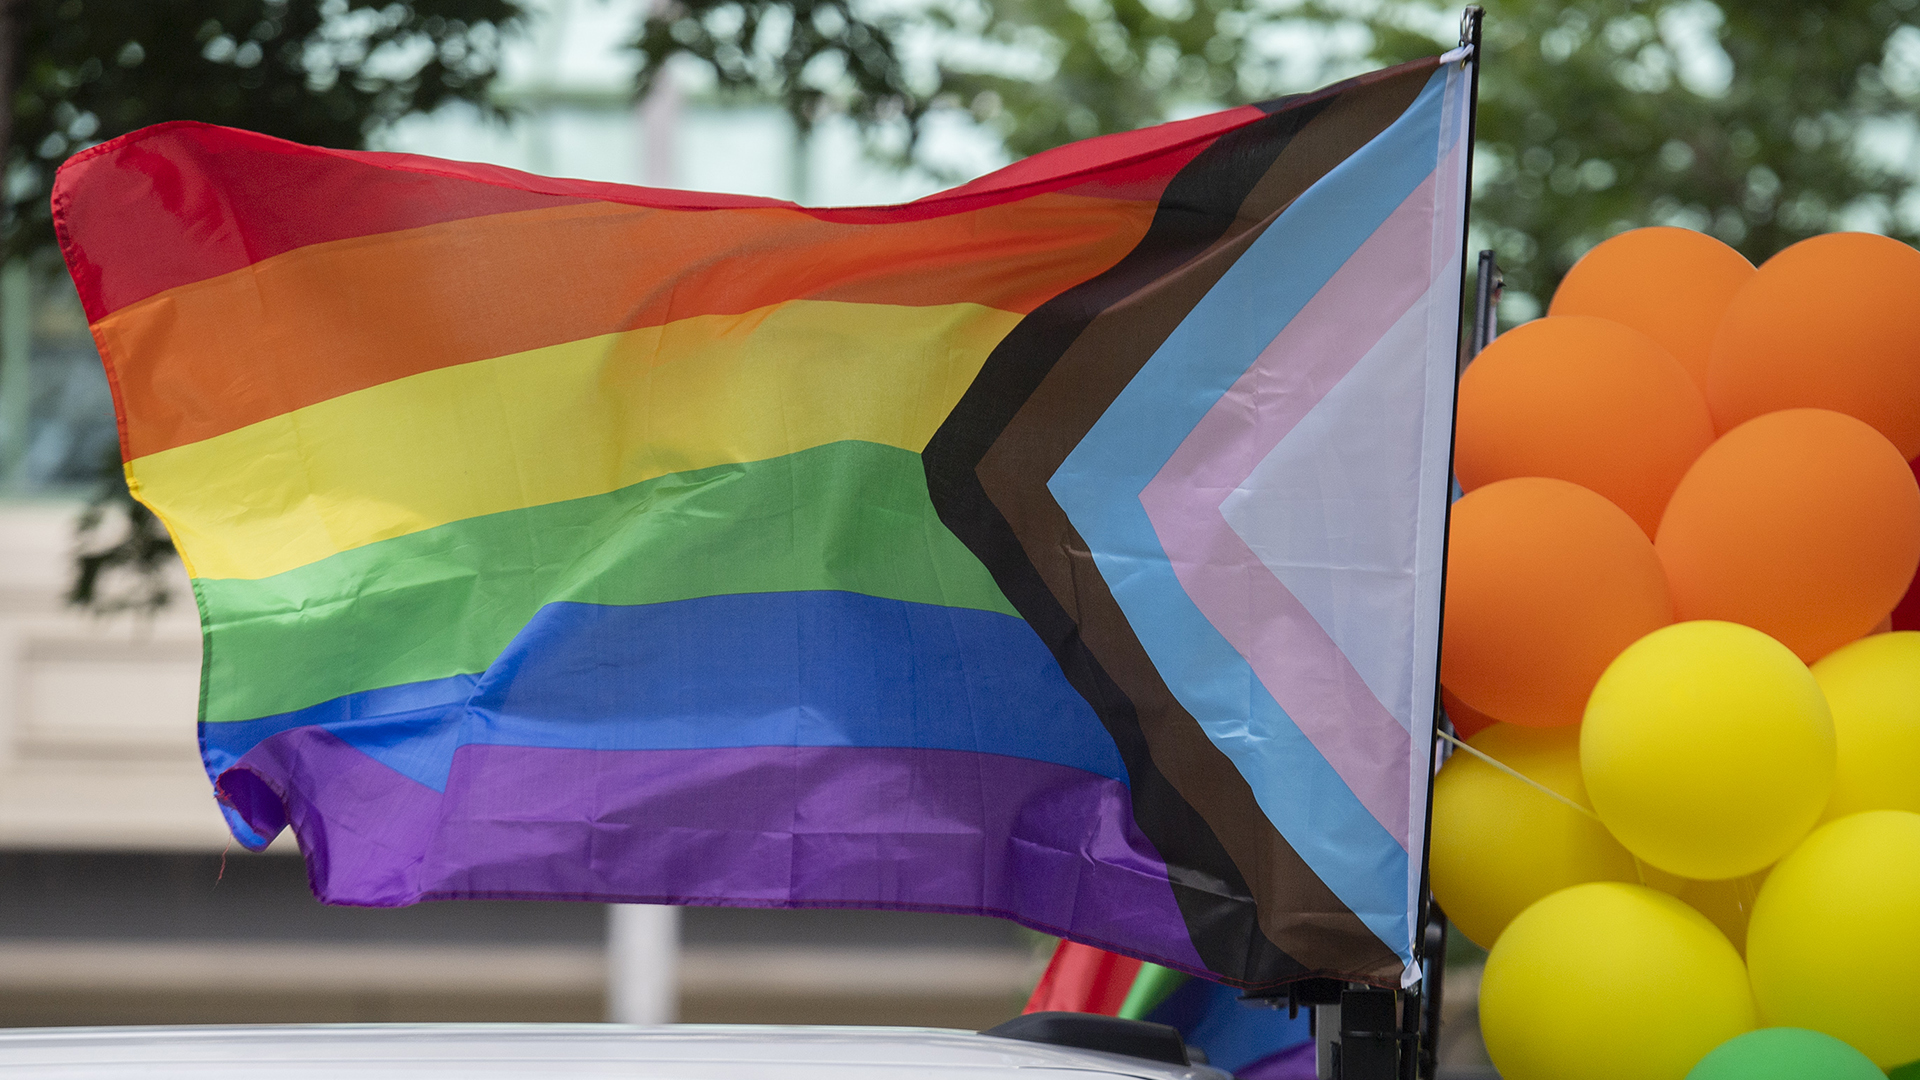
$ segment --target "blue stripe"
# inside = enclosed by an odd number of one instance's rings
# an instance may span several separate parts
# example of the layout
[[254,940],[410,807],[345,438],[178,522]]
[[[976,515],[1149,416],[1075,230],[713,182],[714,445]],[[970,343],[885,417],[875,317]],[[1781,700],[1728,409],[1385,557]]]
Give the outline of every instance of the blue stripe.
[[1437,165],[1446,73],[1443,69],[1390,127],[1303,193],[1257,240],[1184,319],[1049,480],[1050,491],[1089,546],[1102,575],[1170,689],[1248,781],[1262,810],[1312,869],[1387,944],[1408,959],[1407,853],[1362,804],[1268,692],[1248,665],[1186,595],[1138,497],[1190,432],[1278,334]]
[[556,603],[544,606],[486,672],[355,694],[306,709],[258,720],[201,725],[209,766],[217,773],[268,735],[316,724],[410,778],[443,791],[455,749],[468,743],[620,751],[766,746],[841,746],[965,750],[1051,762],[1126,782],[1125,768],[1109,735],[1026,622],[1000,613],[907,602],[844,592],[815,591],[725,595],[639,606]]
[[1310,1015],[1302,1012],[1289,1015],[1288,1011],[1241,999],[1240,989],[1196,978],[1188,980],[1143,1019],[1177,1028],[1188,1046],[1205,1051],[1209,1065],[1237,1075],[1245,1066],[1253,1065],[1281,1051],[1313,1040]]

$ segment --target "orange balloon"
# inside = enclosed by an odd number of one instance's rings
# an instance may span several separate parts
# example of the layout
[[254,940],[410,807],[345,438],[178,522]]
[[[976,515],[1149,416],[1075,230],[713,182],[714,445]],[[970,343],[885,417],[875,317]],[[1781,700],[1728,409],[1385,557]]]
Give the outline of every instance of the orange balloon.
[[1442,662],[1444,684],[1469,707],[1524,726],[1555,726],[1579,723],[1591,688],[1614,657],[1630,643],[1673,620],[1666,580],[1650,541],[1624,512],[1594,492],[1561,479],[1530,477],[1497,481],[1464,496],[1453,505],[1449,539]]
[[1496,339],[1468,367],[1459,388],[1455,470],[1463,489],[1470,491],[1494,481],[1523,476],[1554,477],[1582,485],[1615,502],[1652,537],[1675,485],[1716,434],[1704,397],[1681,365],[1649,337],[1620,323],[1587,316],[1556,316],[1529,322]]
[[1548,314],[1555,316],[1591,315],[1620,322],[1642,332],[1666,349],[1686,370],[1704,394],[1711,347],[1722,317],[1733,297],[1755,272],[1745,256],[1710,236],[1682,228],[1649,227],[1618,234],[1593,248],[1574,265],[1555,292]]
[[1728,432],[1702,455],[1677,488],[1659,530],[1655,546],[1668,575],[1679,619],[1717,619],[1741,623],[1775,637],[1808,663],[1869,632],[1898,602],[1920,563],[1920,490],[1904,459],[1882,435],[1858,419],[1825,409],[1794,409],[1763,415]]
[[1443,685],[1440,692],[1442,704],[1448,718],[1452,723],[1456,736],[1462,739],[1470,739],[1479,733],[1497,724],[1498,720],[1468,706]]
[[1896,445],[1903,460],[1920,456],[1920,251],[1887,237],[1861,233],[1837,233],[1813,237],[1788,247],[1763,264],[1728,307],[1713,347],[1707,386],[1710,406],[1722,432],[1768,412],[1797,407],[1831,409],[1866,421]]
[[[1920,630],[1920,573],[1917,573],[1902,599],[1890,615],[1888,628],[1894,630]],[[1908,464],[1916,479],[1916,484],[1920,484],[1920,459],[1915,459]]]

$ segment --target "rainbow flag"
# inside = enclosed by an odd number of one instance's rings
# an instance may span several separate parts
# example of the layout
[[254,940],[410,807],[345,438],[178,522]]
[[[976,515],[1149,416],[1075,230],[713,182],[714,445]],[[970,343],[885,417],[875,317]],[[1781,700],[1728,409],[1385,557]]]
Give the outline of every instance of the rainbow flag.
[[1281,1009],[1242,1000],[1236,989],[1064,939],[1059,944],[1027,1003],[1024,1013],[1061,1011],[1097,1013],[1164,1024],[1177,1030],[1188,1047],[1205,1053],[1206,1063],[1232,1074],[1239,1080],[1314,1080],[1316,1063],[1309,1010]]
[[129,485],[177,539],[204,624],[200,743],[235,836],[256,849],[291,825],[324,901],[381,906],[468,896],[981,912],[1245,987],[1271,987],[1313,972],[1395,983],[1410,961],[1423,841],[1464,209],[1469,70],[1453,57],[1378,72],[1310,94],[1069,146],[906,206],[842,209],[563,180],[405,155],[322,150],[195,123],[153,126],[77,154],[58,174],[55,221],[113,386]]

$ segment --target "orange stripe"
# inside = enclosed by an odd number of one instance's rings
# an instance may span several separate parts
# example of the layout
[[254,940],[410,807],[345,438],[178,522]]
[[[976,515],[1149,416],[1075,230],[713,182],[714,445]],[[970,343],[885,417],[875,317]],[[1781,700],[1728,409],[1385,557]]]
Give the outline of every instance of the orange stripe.
[[959,214],[877,225],[827,222],[788,207],[689,212],[598,203],[510,213],[304,247],[225,275],[173,289],[107,316],[94,324],[126,420],[124,453],[131,459],[211,437],[347,393],[439,368],[710,314],[739,314],[793,298],[914,306],[968,303],[1021,313],[1113,264],[1137,243],[1153,217],[1155,204],[1048,194]]

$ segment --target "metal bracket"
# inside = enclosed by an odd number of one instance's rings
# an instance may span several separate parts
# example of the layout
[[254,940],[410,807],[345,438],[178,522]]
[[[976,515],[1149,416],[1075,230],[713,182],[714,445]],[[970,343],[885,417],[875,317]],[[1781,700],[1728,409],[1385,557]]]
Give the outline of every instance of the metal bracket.
[[1475,4],[1464,7],[1460,24],[1459,46],[1465,48],[1477,48],[1481,39],[1481,28],[1485,10],[1479,5]]

